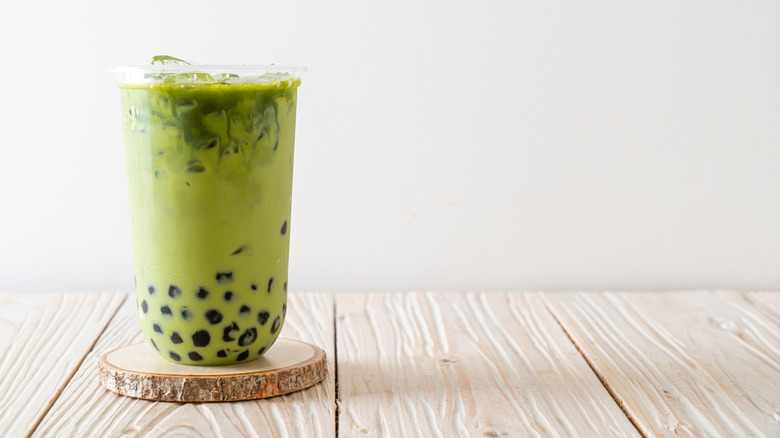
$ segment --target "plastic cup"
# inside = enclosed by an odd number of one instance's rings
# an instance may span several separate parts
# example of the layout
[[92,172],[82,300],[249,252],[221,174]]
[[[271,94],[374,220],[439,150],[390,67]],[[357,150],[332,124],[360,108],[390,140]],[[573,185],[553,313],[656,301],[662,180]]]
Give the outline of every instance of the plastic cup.
[[168,362],[195,365],[225,365],[257,360],[276,340],[285,321],[288,280],[288,262],[296,105],[301,67],[257,66],[154,65],[118,67],[115,74],[120,88],[129,195],[134,269],[139,320],[146,340]]

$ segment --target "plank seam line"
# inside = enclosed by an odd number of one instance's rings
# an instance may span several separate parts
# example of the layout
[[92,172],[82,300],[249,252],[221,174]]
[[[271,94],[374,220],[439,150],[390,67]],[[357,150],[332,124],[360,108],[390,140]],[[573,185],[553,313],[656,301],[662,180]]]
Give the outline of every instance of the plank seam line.
[[617,405],[637,431],[642,438],[649,438],[649,436],[642,428],[636,419],[631,413],[625,404],[601,373],[599,373],[594,363],[589,358],[581,347],[566,328],[563,323],[549,305],[546,297],[542,294],[542,301],[546,309],[561,328],[569,340],[574,346],[583,358]]
[[333,300],[333,313],[334,347],[334,385],[335,389],[334,393],[335,417],[335,437],[339,438],[339,416],[340,402],[338,365],[337,336],[337,315],[336,298],[334,295]]
[[53,407],[56,402],[62,394],[67,386],[81,367],[86,358],[93,350],[99,339],[103,336],[109,325],[114,319],[130,295],[125,293],[123,298],[100,332],[95,338],[89,349],[84,354],[63,383],[57,390],[52,398],[48,403],[44,410],[32,427],[26,437],[30,438],[35,432],[45,417]]

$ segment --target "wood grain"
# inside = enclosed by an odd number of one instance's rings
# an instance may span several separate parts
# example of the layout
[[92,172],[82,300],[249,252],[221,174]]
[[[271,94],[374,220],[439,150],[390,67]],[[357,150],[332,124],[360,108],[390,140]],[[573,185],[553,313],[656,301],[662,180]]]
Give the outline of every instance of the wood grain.
[[549,293],[544,296],[550,308],[620,402],[647,436],[693,436],[780,437],[780,325],[778,296],[774,293],[743,294],[729,291],[697,291],[669,293]]
[[146,342],[121,347],[101,355],[98,360],[99,381],[104,388],[121,395],[157,401],[194,402],[217,402],[251,400],[273,397],[302,390],[322,381],[327,373],[326,353],[321,349],[311,344],[282,337],[274,343],[273,348],[258,360],[226,366],[211,366],[195,367],[167,362]]
[[323,348],[328,356],[328,375],[324,381],[310,388],[291,394],[268,399],[225,403],[178,403],[146,401],[117,395],[106,390],[98,385],[97,356],[115,347],[144,341],[137,320],[134,300],[129,300],[109,326],[70,384],[36,431],[36,435],[89,436],[95,435],[116,436],[183,436],[188,437],[211,436],[288,437],[300,436],[323,437],[332,436],[335,429],[335,393],[333,317],[333,300],[331,295],[290,293],[288,303],[288,315],[281,336],[306,341]]
[[46,412],[100,335],[123,300],[124,295],[107,293],[103,294],[5,294],[0,294],[0,348],[3,353],[0,357],[0,434],[7,436],[22,436],[28,434]]
[[530,293],[396,293],[384,294],[337,295],[338,375],[340,404],[339,427],[340,436],[436,437],[571,436],[639,436],[545,307],[538,294]]

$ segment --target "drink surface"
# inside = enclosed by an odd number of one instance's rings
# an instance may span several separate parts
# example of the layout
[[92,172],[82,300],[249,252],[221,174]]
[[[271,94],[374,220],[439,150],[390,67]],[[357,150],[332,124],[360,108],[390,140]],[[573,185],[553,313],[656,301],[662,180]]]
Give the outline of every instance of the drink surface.
[[129,192],[136,291],[140,323],[146,339],[168,361],[197,365],[229,364],[256,359],[274,343],[285,320],[286,305],[295,115],[298,81],[281,79],[263,83],[157,83],[138,85],[120,84]]

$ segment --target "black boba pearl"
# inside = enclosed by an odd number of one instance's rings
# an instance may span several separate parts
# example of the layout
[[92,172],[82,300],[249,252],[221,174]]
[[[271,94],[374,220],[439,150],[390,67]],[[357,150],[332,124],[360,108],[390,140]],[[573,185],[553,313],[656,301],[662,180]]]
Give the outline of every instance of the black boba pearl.
[[286,304],[287,303],[283,304],[282,309],[282,316],[284,317],[286,316],[286,312],[287,308]]
[[252,284],[251,287],[252,290],[257,290],[257,286],[256,284]]
[[260,348],[258,352],[258,355],[262,355],[264,352],[266,348],[265,346],[264,346]]
[[156,344],[153,339],[150,339],[150,341],[152,345],[155,349],[155,350],[159,351],[159,349],[157,345]]
[[203,358],[199,353],[192,351],[194,352],[189,352],[188,355],[189,358],[194,361],[199,361],[203,360]]
[[231,333],[235,331],[239,331],[239,328],[235,321],[230,324],[231,325],[225,326],[225,327],[223,331],[223,341],[228,342],[234,341],[236,339],[232,337],[231,338]]
[[268,282],[267,291],[269,293],[271,293],[271,289],[273,282],[273,277],[271,277]]
[[287,281],[285,281],[283,287],[284,292],[287,292]]
[[208,331],[204,330],[199,330],[192,335],[192,339],[195,346],[199,347],[203,347],[207,346],[210,342],[210,335]]
[[148,291],[150,295],[154,295],[155,291],[155,288],[153,286],[149,286],[148,289]]
[[205,167],[201,164],[192,164],[187,170],[188,172],[195,173],[201,173],[205,171]]
[[231,291],[226,291],[224,295],[225,302],[226,301],[231,301],[233,294],[233,292]]
[[178,333],[179,332],[173,332],[170,337],[172,343],[177,344],[183,343],[183,339],[181,337]]
[[248,358],[249,352],[250,351],[246,350],[238,355],[237,359],[238,361],[242,361]]
[[147,300],[143,300],[141,304],[141,308],[144,314],[148,312],[148,305],[146,301]]
[[280,319],[278,315],[274,320],[271,329],[271,334],[275,334],[279,329],[280,325]]
[[162,334],[163,332],[161,328],[158,324],[153,324],[153,330],[158,333]]
[[197,293],[196,296],[201,299],[204,299],[208,297],[209,293],[205,288],[200,288]]
[[221,284],[226,283],[232,282],[233,278],[233,273],[231,272],[218,272],[216,275],[216,281]]
[[239,312],[243,314],[243,313],[247,313],[250,312],[250,308],[246,305],[242,305]]
[[184,309],[181,311],[181,315],[184,320],[187,320],[191,318],[192,317],[192,313],[190,310]]
[[168,295],[172,298],[178,298],[181,294],[182,292],[180,288],[174,285],[171,285],[168,291]]
[[181,359],[181,357],[176,353],[170,350],[169,355],[172,359],[176,361],[180,361]]
[[287,221],[285,220],[282,226],[281,231],[281,235],[285,235],[287,231]]
[[259,324],[261,325],[265,325],[270,317],[270,316],[269,312],[265,311],[260,311],[257,316]]
[[220,350],[215,354],[219,357],[222,358],[227,357],[227,352],[226,354],[225,350]]
[[247,329],[240,337],[238,342],[239,346],[247,346],[251,344],[256,341],[257,335],[257,329],[253,327],[254,328]]
[[164,315],[172,316],[172,311],[170,307],[166,305],[165,305],[161,307],[161,313]]
[[223,318],[223,315],[218,311],[213,309],[206,311],[205,316],[210,323],[213,324],[217,324],[221,322]]

